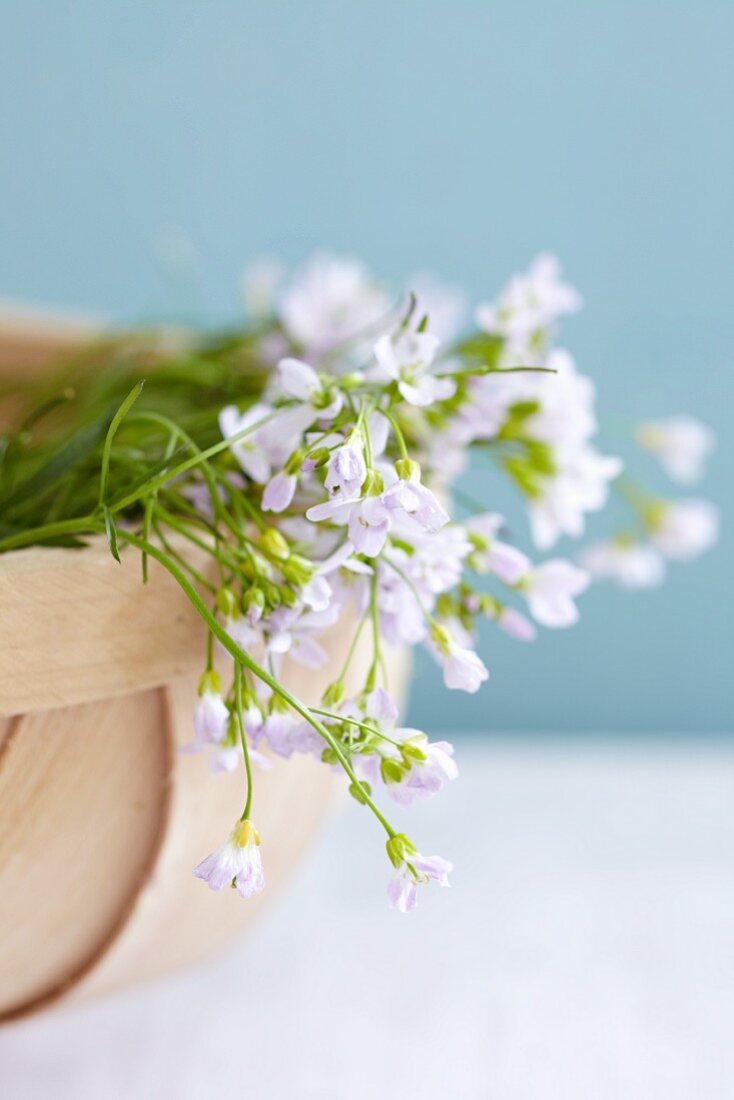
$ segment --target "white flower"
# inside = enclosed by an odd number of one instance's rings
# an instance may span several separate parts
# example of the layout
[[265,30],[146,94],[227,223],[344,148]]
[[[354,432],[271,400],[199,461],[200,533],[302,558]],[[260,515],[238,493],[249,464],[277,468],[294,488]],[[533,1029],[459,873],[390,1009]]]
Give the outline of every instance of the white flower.
[[291,283],[280,296],[279,313],[284,327],[291,338],[314,354],[318,354],[357,336],[384,316],[389,307],[389,300],[358,260],[317,253],[304,267],[297,271]]
[[488,679],[489,673],[485,665],[474,651],[460,644],[452,632],[443,626],[433,626],[431,637],[435,647],[435,651],[442,666],[445,686],[450,689],[475,693],[484,681]]
[[583,534],[586,513],[600,510],[606,504],[610,482],[621,473],[622,464],[619,459],[602,455],[591,446],[583,445],[568,453],[556,457],[558,469],[554,477],[542,480],[541,497],[531,499],[528,505],[532,536],[536,546],[543,550],[551,548],[562,534],[577,538]]
[[651,517],[651,542],[666,556],[671,559],[685,561],[693,559],[711,548],[718,540],[719,516],[717,508],[706,500],[687,499],[674,502],[661,503],[655,507]]
[[329,388],[309,364],[294,358],[284,358],[278,364],[277,370],[279,385],[285,395],[303,402],[311,407],[311,421],[305,411],[301,415],[304,425],[303,430],[316,420],[332,420],[342,408],[343,398],[338,390]]
[[372,377],[383,380],[394,379],[398,384],[398,388],[405,401],[414,406],[424,407],[453,396],[456,386],[455,381],[449,378],[439,378],[431,373],[431,366],[439,343],[438,338],[431,333],[406,328],[395,338],[385,333],[375,345],[374,350],[377,366],[372,373]]
[[446,741],[431,742],[419,731],[402,728],[394,731],[394,736],[401,740],[405,763],[411,766],[399,782],[387,782],[386,788],[389,795],[396,803],[405,807],[411,807],[418,799],[431,797],[440,791],[447,781],[457,778],[459,773],[458,767],[453,758],[454,750],[453,745]]
[[348,524],[349,539],[355,551],[369,557],[376,557],[383,549],[390,527],[390,515],[380,496],[369,496],[358,502],[351,512]]
[[562,559],[554,559],[534,568],[517,586],[527,600],[530,612],[534,619],[542,625],[553,628],[566,627],[578,622],[579,612],[573,600],[588,587],[590,578],[587,573],[570,562]]
[[443,342],[447,343],[455,339],[464,325],[468,312],[466,295],[460,288],[443,283],[430,273],[421,272],[410,277],[406,284],[415,296],[417,303],[413,314],[420,319],[427,315],[429,321],[430,329]]
[[264,740],[273,753],[288,759],[295,753],[313,755],[319,758],[325,746],[322,739],[308,723],[292,714],[275,711],[266,718],[255,738],[256,745]]
[[260,838],[252,822],[248,819],[237,823],[227,841],[214,852],[205,858],[194,870],[195,876],[205,881],[212,890],[219,890],[233,883],[242,897],[249,897],[261,891],[265,886],[260,850]]
[[199,698],[194,713],[194,721],[195,743],[199,745],[206,743],[215,743],[221,741],[226,735],[230,718],[230,713],[219,692],[209,689],[203,692]]
[[692,485],[702,477],[706,461],[714,449],[716,441],[714,433],[704,424],[695,418],[687,416],[677,416],[664,420],[647,422],[640,425],[636,433],[638,443],[656,455],[666,473],[672,480],[685,485]]
[[607,578],[617,580],[622,587],[631,589],[656,587],[663,582],[665,575],[665,564],[661,556],[653,547],[626,539],[613,539],[597,543],[587,548],[579,557],[580,564],[595,578]]
[[427,532],[436,533],[449,522],[449,515],[437,499],[434,493],[418,480],[408,480],[400,479],[393,485],[384,491],[381,497],[384,506],[393,511],[400,510]]
[[[252,430],[241,438],[233,441],[231,445],[232,452],[243,470],[253,481],[263,484],[268,480],[271,472],[271,455],[262,430],[266,425],[263,424],[261,429]],[[269,417],[273,412],[272,406],[262,404],[255,404],[241,414],[235,406],[228,406],[222,409],[219,415],[219,426],[224,439],[231,439]]]
[[277,513],[284,511],[292,502],[297,484],[297,476],[281,471],[268,481],[262,496],[262,510]]
[[466,530],[475,548],[471,556],[470,564],[477,572],[493,572],[505,585],[513,585],[530,570],[530,561],[524,553],[512,545],[497,538],[497,533],[505,525],[504,517],[494,513],[487,513],[470,518],[466,525]]
[[445,888],[449,887],[448,875],[453,871],[453,864],[440,856],[423,856],[402,833],[390,838],[387,844],[388,853],[397,873],[388,885],[388,897],[390,906],[401,912],[407,912],[417,907],[417,886],[432,881]]
[[364,482],[367,473],[361,434],[352,433],[342,446],[338,447],[332,452],[328,463],[325,484],[326,489],[331,493],[339,492],[348,497],[358,494]]
[[535,640],[537,633],[535,626],[526,616],[514,608],[503,606],[499,611],[497,617],[497,624],[505,633],[516,640],[527,642]]
[[540,254],[531,264],[527,272],[516,276],[507,284],[496,303],[480,305],[476,311],[476,321],[480,329],[486,332],[503,336],[512,347],[524,350],[534,337],[548,328],[558,317],[577,312],[581,306],[581,299],[575,289],[562,281],[559,261],[551,254]]

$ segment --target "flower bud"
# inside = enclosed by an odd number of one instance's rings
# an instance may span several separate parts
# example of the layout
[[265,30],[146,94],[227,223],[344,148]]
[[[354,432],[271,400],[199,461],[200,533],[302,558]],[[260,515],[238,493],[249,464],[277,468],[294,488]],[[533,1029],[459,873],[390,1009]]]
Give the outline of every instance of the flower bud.
[[306,455],[306,461],[309,469],[317,469],[321,468],[328,463],[331,453],[328,447],[323,446],[315,449]]
[[390,837],[386,843],[386,850],[391,862],[395,868],[400,868],[402,864],[408,861],[411,855],[417,855],[417,850],[405,834],[396,834]]
[[297,554],[291,554],[287,561],[282,565],[281,569],[284,577],[292,584],[301,587],[307,583],[313,575],[315,566],[305,558]]
[[262,534],[260,540],[261,546],[270,554],[277,559],[284,560],[288,558],[290,552],[287,540],[277,528],[269,527]]
[[363,486],[363,491],[365,496],[377,496],[384,491],[384,483],[382,475],[377,469],[372,468],[367,473]]
[[254,586],[244,593],[243,600],[243,608],[251,623],[257,622],[261,618],[265,605],[265,596],[261,588]]
[[381,777],[386,784],[391,783],[398,783],[402,781],[409,769],[402,763],[390,758],[383,758],[380,765]]
[[366,800],[365,795],[370,796],[371,794],[371,787],[366,781],[362,781],[359,783],[351,783],[348,789],[350,794],[355,800],[361,804],[365,804]]
[[420,481],[421,473],[421,468],[419,463],[409,458],[400,458],[395,463],[395,470],[401,480],[406,481]]
[[326,689],[322,697],[322,701],[327,708],[331,708],[336,706],[344,699],[345,689],[343,681],[338,680],[331,683]]
[[239,607],[237,598],[234,592],[228,588],[222,588],[217,592],[216,599],[217,606],[221,614],[226,618],[236,618],[239,613]]
[[218,673],[213,669],[208,669],[202,675],[199,681],[198,690],[198,694],[201,696],[207,692],[211,692],[218,695],[221,694],[221,682]]
[[408,767],[412,761],[423,762],[428,758],[426,752],[422,749],[419,738],[415,738],[403,743],[401,747],[401,753]]

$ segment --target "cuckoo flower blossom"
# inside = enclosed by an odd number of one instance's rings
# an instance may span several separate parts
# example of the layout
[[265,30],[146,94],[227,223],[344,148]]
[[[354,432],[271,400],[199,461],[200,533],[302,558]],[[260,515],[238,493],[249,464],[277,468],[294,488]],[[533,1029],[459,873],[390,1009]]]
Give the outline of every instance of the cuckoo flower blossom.
[[567,627],[578,621],[579,615],[574,599],[588,587],[589,577],[587,573],[570,562],[562,559],[554,559],[532,569],[516,586],[526,598],[530,612],[534,619],[543,626],[554,628]]
[[403,834],[396,834],[386,844],[389,857],[396,871],[396,875],[390,882],[388,888],[389,905],[401,912],[407,912],[417,908],[417,887],[435,881],[440,886],[446,888],[450,886],[448,875],[453,871],[453,863],[439,856],[423,856]]
[[439,342],[437,337],[427,331],[405,328],[396,338],[385,333],[376,344],[374,350],[377,366],[372,373],[373,377],[395,381],[402,398],[412,406],[425,407],[452,396],[456,388],[455,381],[449,378],[438,377],[432,373],[431,367]]
[[237,823],[227,841],[202,861],[194,870],[195,876],[205,881],[211,890],[219,890],[226,886],[234,885],[241,896],[248,897],[260,892],[265,886],[260,849],[260,838],[252,822],[248,819]]
[[653,506],[650,512],[651,542],[669,559],[684,561],[691,560],[710,549],[718,539],[719,517],[717,507],[705,500],[684,499],[679,501],[662,502]]
[[716,439],[711,429],[697,419],[687,416],[676,416],[669,419],[642,423],[637,430],[637,440],[640,445],[654,454],[671,480],[684,485],[691,485],[700,480],[704,472],[706,462],[715,447]]

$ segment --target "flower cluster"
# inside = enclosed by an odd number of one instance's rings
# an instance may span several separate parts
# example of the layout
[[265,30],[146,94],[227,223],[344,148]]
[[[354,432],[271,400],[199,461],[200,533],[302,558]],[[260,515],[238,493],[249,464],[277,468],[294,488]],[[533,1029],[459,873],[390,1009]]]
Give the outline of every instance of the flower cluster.
[[[242,332],[160,341],[152,348],[125,344],[95,368],[94,384],[75,387],[89,403],[89,421],[65,434],[60,412],[70,391],[29,410],[16,437],[0,439],[1,551],[37,542],[82,545],[85,536],[105,536],[116,558],[126,546],[157,562],[173,577],[208,626],[208,645],[188,752],[207,752],[214,773],[244,768],[244,809],[229,838],[196,868],[196,875],[217,890],[228,884],[246,898],[264,888],[260,841],[253,819],[253,768],[304,753],[346,774],[352,797],[372,813],[385,833],[394,874],[387,896],[401,912],[415,907],[419,885],[448,885],[451,865],[439,856],[427,857],[384,816],[383,803],[409,807],[435,796],[459,774],[451,743],[401,725],[389,678],[389,647],[426,646],[449,689],[475,693],[490,676],[476,645],[478,623],[488,621],[515,640],[531,643],[539,629],[568,628],[579,618],[578,600],[594,577],[612,577],[628,588],[660,583],[668,560],[692,559],[716,541],[717,514],[713,504],[696,499],[666,500],[650,494],[623,474],[621,460],[599,449],[594,385],[555,341],[558,321],[580,309],[580,300],[552,256],[540,256],[492,301],[477,306],[474,330],[467,326],[463,295],[423,275],[410,279],[407,297],[392,297],[357,261],[322,254],[288,278],[272,261],[253,268],[244,287],[251,320]],[[712,433],[689,417],[642,424],[636,438],[674,480],[695,483],[713,447]],[[483,504],[457,513],[462,497],[450,488],[472,451],[484,460],[488,478],[505,477],[526,507],[531,547],[520,547],[500,514]],[[604,508],[612,486],[631,507],[632,527],[570,559],[555,548],[562,537],[581,538],[589,515]],[[328,662],[325,633],[336,626],[349,638],[319,704],[308,705],[288,689],[285,658],[315,670]],[[45,435],[34,452],[31,428],[51,411],[62,421],[58,436]],[[136,405],[150,360],[157,362],[141,405]]]
[[[556,259],[542,255],[494,301],[476,308],[477,331],[460,339],[462,301],[452,289],[417,278],[412,295],[397,306],[357,261],[319,255],[287,282],[273,265],[261,265],[248,281],[248,302],[255,303],[258,354],[273,364],[259,401],[223,408],[218,421],[233,463],[215,487],[201,475],[197,490],[200,512],[214,521],[225,504],[228,516],[225,549],[228,581],[216,592],[216,614],[238,671],[232,691],[224,699],[211,660],[201,684],[193,747],[213,746],[214,769],[227,768],[241,746],[249,774],[246,813],[228,841],[195,870],[215,889],[229,882],[245,895],[260,889],[263,881],[251,812],[251,759],[306,753],[347,772],[353,798],[371,808],[388,833],[387,852],[396,872],[388,890],[390,904],[403,912],[416,907],[417,887],[433,880],[446,887],[451,864],[439,856],[423,857],[408,838],[392,829],[374,800],[382,793],[403,807],[434,796],[459,774],[452,745],[398,725],[398,710],[389,692],[382,648],[424,643],[440,666],[446,688],[475,693],[490,674],[475,648],[477,619],[489,619],[514,639],[532,641],[538,628],[566,628],[578,620],[577,600],[594,576],[613,576],[629,586],[661,580],[663,557],[692,558],[714,540],[715,511],[701,502],[636,501],[650,537],[645,546],[624,537],[589,548],[578,563],[559,557],[536,561],[511,541],[503,516],[486,511],[459,522],[451,518],[449,483],[464,466],[470,446],[481,449],[526,501],[532,540],[540,554],[552,549],[561,536],[581,537],[587,514],[602,509],[623,464],[598,450],[594,385],[553,342],[556,322],[581,307],[577,292],[563,281]],[[279,681],[283,657],[317,669],[328,659],[320,635],[347,614],[356,625],[343,666],[316,708],[297,703]],[[684,418],[641,427],[638,438],[681,480],[692,481],[712,444],[710,432]],[[346,692],[347,674],[362,630],[372,636],[372,661],[359,691]]]

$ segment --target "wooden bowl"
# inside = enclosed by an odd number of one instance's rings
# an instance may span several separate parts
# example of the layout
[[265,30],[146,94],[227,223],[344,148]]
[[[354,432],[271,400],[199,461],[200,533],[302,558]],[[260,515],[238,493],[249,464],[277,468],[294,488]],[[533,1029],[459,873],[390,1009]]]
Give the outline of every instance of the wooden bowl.
[[[78,550],[33,548],[0,556],[0,898],[0,1019],[10,1019],[60,1000],[79,1000],[151,977],[200,958],[245,931],[283,885],[345,787],[340,777],[310,757],[275,762],[271,772],[257,772],[253,816],[260,831],[268,886],[264,893],[246,901],[233,891],[211,892],[191,875],[193,867],[226,836],[242,808],[244,773],[210,776],[204,757],[181,754],[178,747],[191,739],[191,718],[204,656],[206,630],[168,573],[152,562],[148,586],[141,584],[139,554],[125,551],[122,566],[113,560],[105,543]],[[292,664],[283,673],[290,689],[313,703],[341,665],[350,636],[340,624],[325,637],[330,663],[317,673]],[[404,656],[393,654],[391,688],[399,693],[407,675]],[[358,653],[355,674],[365,670],[367,653]]]

